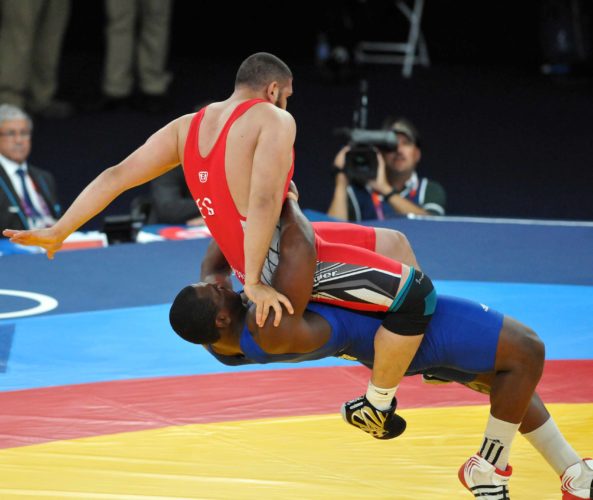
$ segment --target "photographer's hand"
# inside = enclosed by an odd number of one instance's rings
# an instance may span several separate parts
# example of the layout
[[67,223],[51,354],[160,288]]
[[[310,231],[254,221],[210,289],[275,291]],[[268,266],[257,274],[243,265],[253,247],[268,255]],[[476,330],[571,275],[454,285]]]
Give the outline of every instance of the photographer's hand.
[[335,189],[345,191],[349,184],[349,181],[344,171],[346,155],[351,149],[349,145],[346,145],[339,151],[334,159],[333,165],[335,177]]
[[346,145],[338,152],[334,160],[333,166],[336,168],[343,170],[345,165],[345,159],[346,155],[350,150],[350,146]]
[[348,220],[348,206],[347,189],[349,182],[344,170],[346,153],[350,150],[350,146],[344,146],[337,154],[335,158],[332,167],[335,179],[335,185],[334,192],[330,206],[327,212],[328,215],[335,218],[343,220]]
[[369,182],[370,187],[376,192],[384,196],[390,193],[394,189],[389,183],[387,179],[386,170],[386,166],[385,161],[382,154],[377,150],[377,158],[378,162],[377,175],[375,179]]

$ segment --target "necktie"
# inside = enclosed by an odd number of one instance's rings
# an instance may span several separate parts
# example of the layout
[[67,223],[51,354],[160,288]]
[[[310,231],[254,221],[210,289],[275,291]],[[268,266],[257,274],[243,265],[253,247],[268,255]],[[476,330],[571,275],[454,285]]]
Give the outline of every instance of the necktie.
[[35,218],[40,216],[39,212],[38,212],[33,204],[29,191],[27,188],[26,177],[27,173],[23,167],[17,168],[17,172],[21,180],[22,189],[23,193],[23,201],[24,209],[25,213],[28,218]]

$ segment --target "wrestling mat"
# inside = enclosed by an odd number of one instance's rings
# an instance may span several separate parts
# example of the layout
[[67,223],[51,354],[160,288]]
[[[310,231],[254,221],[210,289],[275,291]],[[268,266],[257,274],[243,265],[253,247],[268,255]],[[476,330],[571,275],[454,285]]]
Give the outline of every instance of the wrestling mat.
[[[52,263],[40,255],[13,255],[0,258],[0,499],[10,499],[364,499],[472,499],[457,480],[457,469],[480,445],[488,413],[487,397],[456,385],[428,386],[418,377],[407,378],[398,391],[400,413],[408,420],[408,430],[398,439],[380,442],[345,424],[338,413],[342,402],[364,393],[370,372],[354,363],[335,359],[307,363],[231,368],[217,363],[203,348],[180,341],[168,327],[168,306],[177,291],[197,278],[207,240],[120,246],[59,254]],[[449,221],[396,221],[390,225],[406,232],[425,271],[433,277],[439,293],[465,297],[485,303],[531,326],[547,344],[547,366],[538,390],[562,431],[581,456],[593,455],[593,226],[582,224],[503,222],[453,219]],[[559,478],[520,435],[511,450],[512,499],[561,499]]]

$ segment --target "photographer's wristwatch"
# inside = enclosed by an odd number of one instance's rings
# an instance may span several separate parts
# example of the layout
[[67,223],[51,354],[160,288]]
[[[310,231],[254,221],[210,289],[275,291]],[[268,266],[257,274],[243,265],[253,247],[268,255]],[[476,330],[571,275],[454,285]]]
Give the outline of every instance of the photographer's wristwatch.
[[389,201],[390,198],[395,195],[399,195],[399,191],[395,188],[388,193],[389,194],[383,195],[383,200],[385,201]]
[[344,169],[342,168],[336,167],[338,166],[333,165],[330,171],[333,177],[337,176],[339,174],[345,174]]

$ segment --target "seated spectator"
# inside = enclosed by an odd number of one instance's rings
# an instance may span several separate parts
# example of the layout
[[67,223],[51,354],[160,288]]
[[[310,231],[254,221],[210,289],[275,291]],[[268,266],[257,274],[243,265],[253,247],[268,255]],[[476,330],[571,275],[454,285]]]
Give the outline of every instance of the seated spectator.
[[150,185],[152,208],[148,221],[153,223],[170,224],[183,224],[192,226],[203,225],[204,223],[196,204],[189,191],[185,182],[183,170],[179,168],[176,168],[151,181]]
[[398,141],[396,150],[377,152],[378,167],[376,178],[366,182],[348,177],[344,171],[345,162],[349,147],[344,147],[337,155],[334,161],[335,189],[328,215],[339,219],[355,221],[390,218],[399,215],[415,214],[422,215],[445,215],[446,191],[437,182],[418,176],[416,170],[421,157],[420,135],[414,125],[405,118],[387,118],[384,123],[384,130],[392,130],[396,133]]
[[32,120],[24,111],[14,105],[4,104],[0,106],[0,228],[14,227],[20,229],[27,229],[47,227],[52,226],[60,215],[60,206],[58,202],[54,177],[50,172],[29,165],[27,160],[31,150]]

